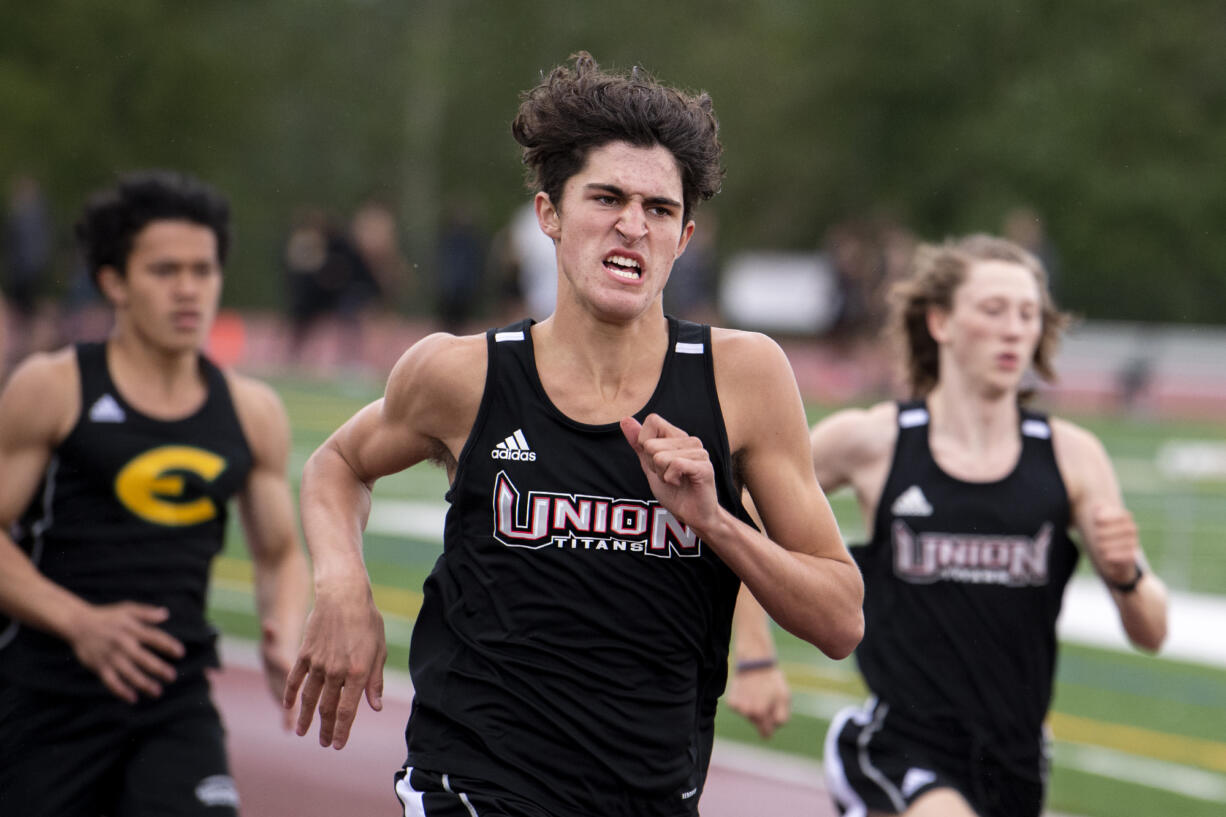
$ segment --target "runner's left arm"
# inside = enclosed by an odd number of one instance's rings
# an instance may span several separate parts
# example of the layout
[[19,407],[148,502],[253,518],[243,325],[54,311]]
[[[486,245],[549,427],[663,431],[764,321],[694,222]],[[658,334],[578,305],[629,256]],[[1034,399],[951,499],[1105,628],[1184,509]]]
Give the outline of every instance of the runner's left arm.
[[1164,583],[1150,568],[1142,550],[1136,523],[1124,504],[1117,477],[1108,455],[1098,438],[1086,430],[1066,421],[1052,420],[1053,440],[1061,472],[1065,479],[1072,506],[1073,520],[1093,565],[1109,589],[1127,636],[1138,648],[1153,652],[1160,648],[1167,634],[1167,591]]

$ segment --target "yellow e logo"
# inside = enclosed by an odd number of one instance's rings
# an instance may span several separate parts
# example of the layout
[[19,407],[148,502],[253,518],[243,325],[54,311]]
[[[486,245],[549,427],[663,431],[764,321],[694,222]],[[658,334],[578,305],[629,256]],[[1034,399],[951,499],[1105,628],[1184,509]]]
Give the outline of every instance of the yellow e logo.
[[207,481],[215,479],[225,468],[226,460],[216,454],[189,446],[163,446],[146,452],[130,462],[120,471],[115,480],[115,492],[122,504],[133,513],[149,522],[169,526],[187,526],[207,521],[217,516],[218,510],[211,498],[202,497],[189,502],[173,501],[184,493],[185,481],[183,477],[169,472],[180,471],[195,473]]

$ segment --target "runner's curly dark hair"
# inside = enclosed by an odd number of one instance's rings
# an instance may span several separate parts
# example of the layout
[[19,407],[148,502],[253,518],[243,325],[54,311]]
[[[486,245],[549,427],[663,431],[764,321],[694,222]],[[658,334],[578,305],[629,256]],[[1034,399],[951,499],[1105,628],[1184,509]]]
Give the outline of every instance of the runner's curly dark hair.
[[710,199],[719,191],[724,173],[720,163],[722,151],[711,99],[707,93],[689,94],[662,84],[638,66],[623,74],[602,70],[590,54],[583,50],[571,56],[575,67],[557,66],[536,87],[524,92],[519,111],[512,124],[513,137],[523,148],[523,161],[528,169],[528,185],[534,190],[545,192],[557,207],[566,181],[583,168],[590,150],[618,140],[643,148],[661,144],[673,154],[680,170],[683,189],[684,221],[688,221],[699,201]]
[[126,274],[126,266],[136,235],[151,222],[165,220],[188,221],[211,229],[216,237],[219,264],[224,266],[230,243],[230,214],[228,200],[215,189],[190,175],[166,170],[148,170],[125,174],[114,186],[94,194],[87,203],[75,227],[75,233],[89,271],[96,284],[99,269],[110,265],[121,275]]

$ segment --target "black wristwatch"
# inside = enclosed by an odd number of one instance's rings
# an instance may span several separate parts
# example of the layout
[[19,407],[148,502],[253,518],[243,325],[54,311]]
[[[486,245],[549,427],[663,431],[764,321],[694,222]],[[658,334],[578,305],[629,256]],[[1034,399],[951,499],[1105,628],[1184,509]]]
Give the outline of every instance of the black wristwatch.
[[1132,580],[1126,583],[1119,584],[1113,583],[1109,584],[1115,591],[1126,594],[1135,591],[1139,582],[1144,575],[1144,571],[1140,563],[1136,561],[1135,566],[1136,571]]

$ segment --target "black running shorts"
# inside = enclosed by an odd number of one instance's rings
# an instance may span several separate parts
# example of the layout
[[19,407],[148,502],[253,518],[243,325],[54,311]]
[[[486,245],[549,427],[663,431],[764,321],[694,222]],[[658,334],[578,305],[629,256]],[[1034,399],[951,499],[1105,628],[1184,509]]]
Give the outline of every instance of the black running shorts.
[[0,814],[28,817],[187,817],[236,817],[238,798],[226,761],[223,728],[205,676],[196,676],[167,686],[160,699],[143,698],[133,706],[117,698],[80,697],[0,684]]
[[1045,794],[1046,760],[1042,760],[1033,780],[1012,772],[995,759],[986,747],[969,748],[965,739],[943,741],[940,734],[932,734],[930,740],[920,741],[891,726],[888,705],[872,698],[864,707],[849,707],[839,712],[833,720],[825,740],[824,763],[827,786],[842,816],[863,817],[869,811],[899,815],[929,790],[949,787],[962,795],[981,817],[1040,817]]
[[406,766],[395,774],[395,791],[403,806],[406,817],[551,817],[551,813],[489,783]]

